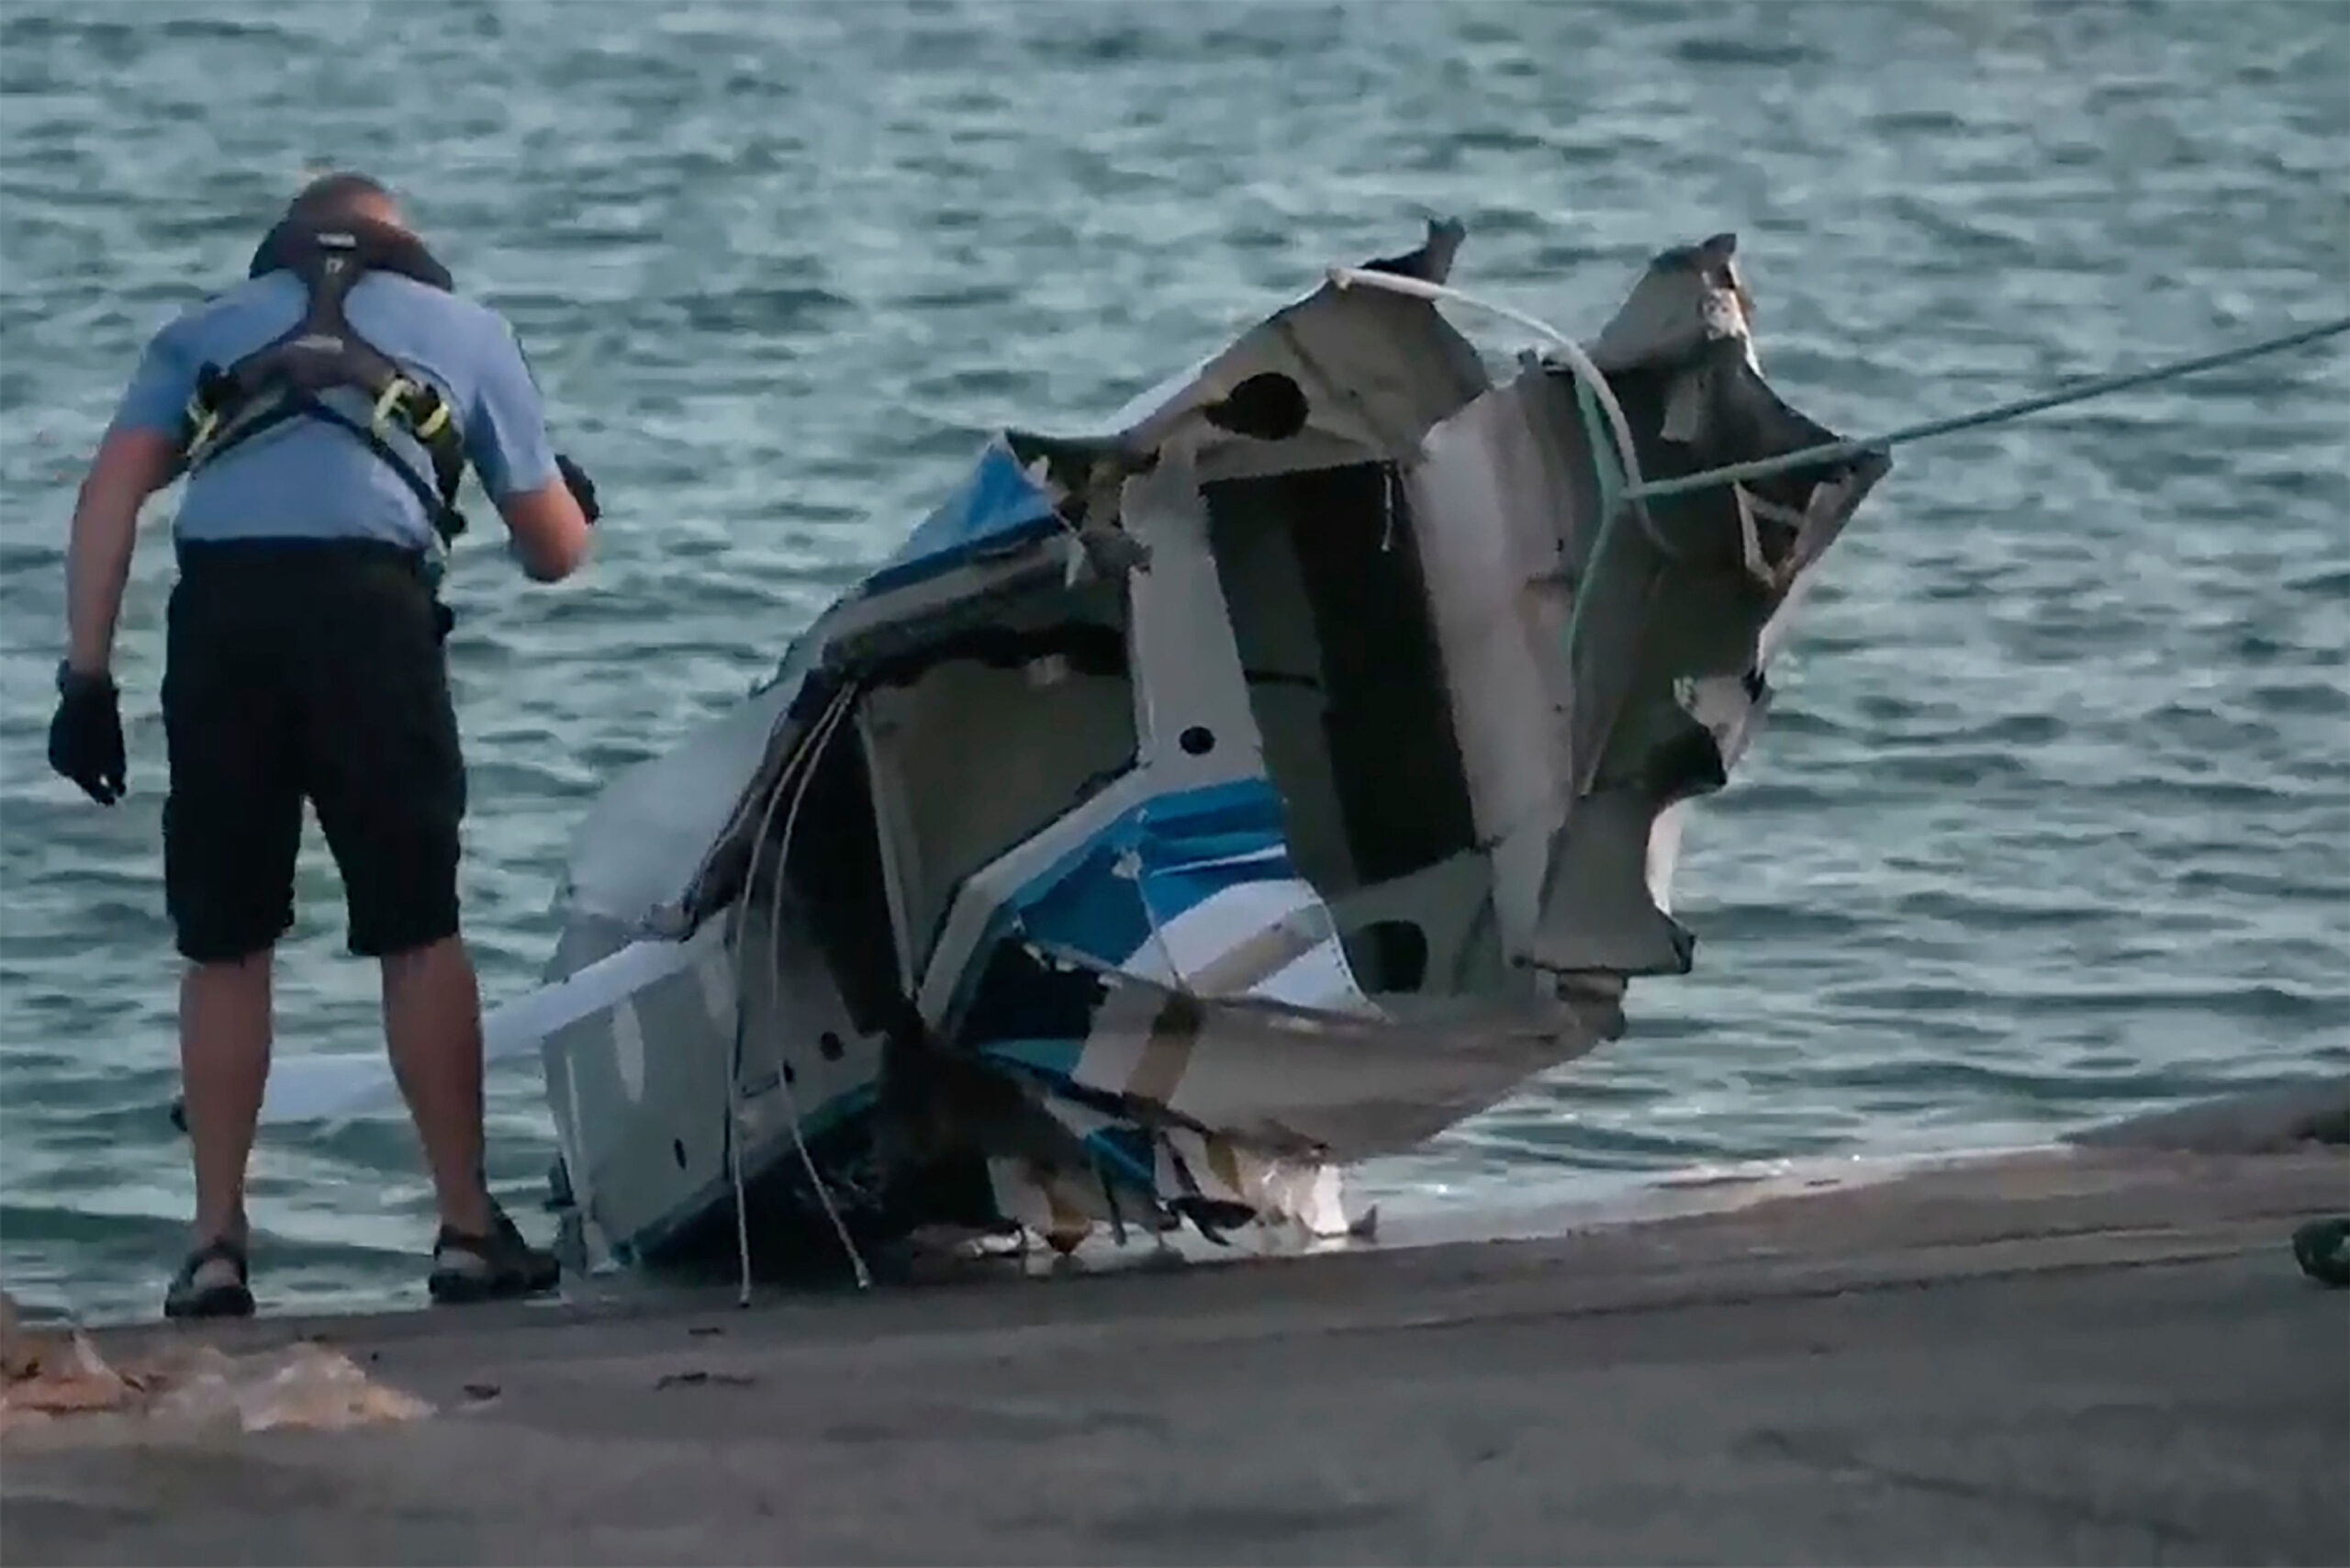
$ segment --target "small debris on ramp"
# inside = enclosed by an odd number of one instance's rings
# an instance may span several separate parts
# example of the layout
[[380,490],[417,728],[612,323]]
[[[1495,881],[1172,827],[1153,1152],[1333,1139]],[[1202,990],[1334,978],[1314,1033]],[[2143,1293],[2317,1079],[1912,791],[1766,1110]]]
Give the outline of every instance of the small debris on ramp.
[[39,1330],[26,1326],[14,1302],[0,1292],[0,1437],[123,1427],[194,1431],[230,1428],[249,1432],[283,1428],[328,1430],[424,1418],[434,1412],[430,1404],[370,1378],[344,1354],[324,1343],[308,1341],[238,1356],[193,1339],[156,1341],[133,1361],[109,1361],[87,1334],[69,1327]]

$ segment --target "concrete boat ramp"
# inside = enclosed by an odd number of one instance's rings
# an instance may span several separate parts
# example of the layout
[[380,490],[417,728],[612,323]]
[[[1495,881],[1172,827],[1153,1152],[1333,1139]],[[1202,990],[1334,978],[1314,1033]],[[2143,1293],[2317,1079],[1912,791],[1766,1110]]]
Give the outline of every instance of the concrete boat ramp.
[[149,1390],[182,1379],[182,1404],[12,1422],[0,1453],[0,1559],[7,1562],[996,1563],[2350,1563],[2350,1294],[2303,1276],[2287,1247],[2296,1224],[2350,1210],[2350,1084],[2319,1092],[2166,1119],[2055,1151],[1941,1166],[1887,1182],[1544,1239],[1379,1249],[1328,1257],[1048,1281],[960,1282],[734,1307],[731,1295],[241,1325],[194,1337],[151,1327],[99,1332],[88,1350]]

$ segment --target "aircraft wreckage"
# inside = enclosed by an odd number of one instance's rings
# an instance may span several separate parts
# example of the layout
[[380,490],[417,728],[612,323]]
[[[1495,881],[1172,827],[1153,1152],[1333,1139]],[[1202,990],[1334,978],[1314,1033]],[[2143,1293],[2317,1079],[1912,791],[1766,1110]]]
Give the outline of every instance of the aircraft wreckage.
[[[1628,980],[1690,970],[1694,941],[1667,912],[1680,813],[1727,781],[1769,703],[1765,665],[1819,558],[1890,464],[1874,452],[1642,501],[1635,487],[1836,442],[1764,383],[1731,235],[1658,254],[1597,338],[1527,353],[1502,382],[1435,303],[1463,231],[1444,224],[1414,253],[1340,273],[1087,433],[998,432],[952,496],[791,644],[773,678],[665,755],[614,777],[578,828],[546,984],[488,1019],[493,1056],[538,1050],[559,1144],[555,1193],[590,1260],[651,1264],[736,1251],[778,1268],[948,1226],[1076,1245],[1092,1231],[1348,1230],[1342,1167],[1410,1148],[1620,1033]],[[332,1114],[388,1092],[285,1072],[270,1119]]]

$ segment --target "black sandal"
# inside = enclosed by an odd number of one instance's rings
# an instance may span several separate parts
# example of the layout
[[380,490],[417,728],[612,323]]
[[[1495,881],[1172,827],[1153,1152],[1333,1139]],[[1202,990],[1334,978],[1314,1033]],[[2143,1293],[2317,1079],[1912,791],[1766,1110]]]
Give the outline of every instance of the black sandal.
[[492,1204],[493,1233],[487,1237],[469,1236],[443,1224],[437,1237],[428,1287],[432,1300],[452,1305],[530,1296],[554,1290],[560,1283],[561,1267],[554,1254],[532,1247],[504,1211]]
[[167,1318],[191,1318],[248,1316],[255,1311],[249,1282],[249,1262],[243,1244],[218,1238],[187,1255],[167,1290],[163,1311]]

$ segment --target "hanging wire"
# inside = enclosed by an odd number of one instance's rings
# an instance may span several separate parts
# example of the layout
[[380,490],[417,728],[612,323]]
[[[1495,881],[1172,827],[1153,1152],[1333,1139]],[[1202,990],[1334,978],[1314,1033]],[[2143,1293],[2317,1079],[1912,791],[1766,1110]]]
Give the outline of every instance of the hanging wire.
[[[845,684],[810,737],[807,764],[800,769],[778,838],[775,872],[771,879],[768,933],[769,997],[775,999],[781,992],[781,915],[788,855],[805,798],[825,748],[853,709],[857,688]],[[806,1174],[850,1264],[860,1291],[871,1289],[869,1269],[834,1203],[807,1144],[800,1109],[784,1051],[782,1030],[775,1032],[778,1087],[782,1094],[795,1146]]]
[[723,1133],[733,1201],[740,1275],[738,1305],[748,1306],[753,1297],[753,1276],[740,1133],[740,1094],[744,1039],[750,1008],[750,996],[743,958],[753,881],[769,823],[794,770],[801,766],[806,749],[805,737],[788,758],[767,791],[750,849],[744,884],[729,913],[728,950],[735,970],[735,1003]]
[[[747,1306],[752,1299],[752,1266],[740,1126],[742,1072],[752,996],[744,945],[753,892],[768,829],[788,790],[795,794],[772,869],[779,890],[799,805],[822,749],[853,705],[857,689],[845,685],[821,711],[767,792],[741,891],[732,911],[730,946],[736,972],[736,1008],[728,1080],[725,1138],[735,1212],[740,1283],[738,1304]],[[869,1272],[851,1239],[806,1147],[796,1099],[788,1080],[779,1033],[778,1036],[778,1075],[794,1142],[822,1203],[847,1252],[861,1288],[870,1288]],[[773,954],[778,935],[770,924],[769,1000],[778,989],[779,966]]]

